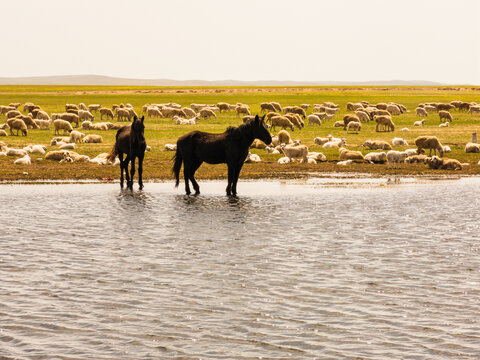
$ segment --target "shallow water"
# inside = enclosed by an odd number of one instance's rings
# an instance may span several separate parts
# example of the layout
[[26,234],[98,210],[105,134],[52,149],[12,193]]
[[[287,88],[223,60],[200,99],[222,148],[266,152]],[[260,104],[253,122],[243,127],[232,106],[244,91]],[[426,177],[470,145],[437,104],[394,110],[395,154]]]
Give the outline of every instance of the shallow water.
[[0,201],[3,212],[0,247],[0,358],[57,359],[261,358],[480,359],[480,256],[478,211],[480,191],[480,178],[444,181],[414,181],[402,178],[399,184],[381,179],[315,179],[302,182],[240,182],[238,200],[224,197],[225,182],[200,182],[202,196],[186,198],[169,183],[159,184],[147,183],[144,192],[120,192],[118,184],[52,185],[0,185]]

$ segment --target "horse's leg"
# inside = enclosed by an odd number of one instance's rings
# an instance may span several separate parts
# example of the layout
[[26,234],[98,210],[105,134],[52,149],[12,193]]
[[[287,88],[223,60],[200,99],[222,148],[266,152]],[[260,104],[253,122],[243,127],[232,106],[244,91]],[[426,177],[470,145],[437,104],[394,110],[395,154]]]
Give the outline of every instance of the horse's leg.
[[237,184],[240,172],[243,165],[243,163],[242,163],[235,165],[235,170],[233,178],[232,193],[233,197],[237,195]]
[[120,180],[120,185],[122,189],[124,185],[124,177],[123,173],[124,167],[123,153],[119,153],[118,155],[120,162],[120,173],[121,171]]
[[[133,186],[135,170],[135,160],[136,156],[134,155],[132,155],[131,160],[131,172],[130,181],[131,182],[127,183],[127,188],[129,188],[132,190],[133,190]],[[128,172],[128,167],[127,170]]]
[[125,159],[124,162],[125,175],[127,184],[127,188],[129,187],[130,179],[128,168],[128,167],[130,160],[130,155],[127,154]]
[[184,173],[185,189],[186,195],[190,195],[191,191],[190,192],[189,179],[190,164],[187,165],[187,163],[184,158]]
[[143,164],[144,154],[142,154],[138,156],[139,163],[138,168],[138,173],[139,179],[138,184],[139,182],[139,188],[140,190],[143,189],[143,182],[142,178],[143,168]]
[[193,187],[195,191],[195,195],[199,195],[200,193],[199,185],[198,184],[194,177],[195,172],[196,172],[202,163],[202,161],[196,160],[193,164],[190,173],[190,179],[192,183]]
[[228,182],[226,190],[227,196],[231,196],[231,191],[233,179],[234,169],[234,164],[227,164],[228,166]]

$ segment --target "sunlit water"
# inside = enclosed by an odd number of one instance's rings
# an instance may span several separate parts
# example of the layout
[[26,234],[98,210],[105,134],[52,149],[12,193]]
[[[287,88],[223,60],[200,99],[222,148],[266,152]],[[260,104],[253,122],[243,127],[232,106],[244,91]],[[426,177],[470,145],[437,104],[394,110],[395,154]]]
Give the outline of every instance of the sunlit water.
[[224,197],[225,182],[201,182],[202,196],[185,198],[182,189],[175,190],[172,184],[147,183],[144,192],[120,192],[118,184],[50,185],[5,185],[0,187],[1,220],[0,263],[0,358],[41,359],[120,359],[205,358],[241,359],[246,358],[480,359],[480,262],[479,215],[480,178],[388,184],[385,180],[350,180],[346,182],[311,180],[301,184],[286,182],[239,182],[239,199]]

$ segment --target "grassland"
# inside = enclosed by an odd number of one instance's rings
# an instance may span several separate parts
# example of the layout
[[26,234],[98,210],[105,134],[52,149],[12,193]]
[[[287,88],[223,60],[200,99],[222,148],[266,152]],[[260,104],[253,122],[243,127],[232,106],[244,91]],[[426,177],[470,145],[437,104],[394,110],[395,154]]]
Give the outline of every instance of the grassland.
[[[192,103],[242,102],[248,104],[254,114],[260,111],[260,103],[266,101],[277,101],[284,105],[312,104],[332,101],[340,105],[340,112],[332,119],[320,126],[308,126],[292,133],[292,138],[299,139],[313,151],[322,151],[329,161],[317,165],[295,164],[280,165],[275,161],[281,156],[268,154],[263,150],[251,150],[261,156],[263,162],[259,164],[245,164],[240,178],[296,177],[309,175],[313,173],[345,172],[397,175],[445,174],[445,171],[427,169],[424,165],[404,165],[398,170],[387,169],[386,165],[356,164],[346,167],[335,165],[338,160],[338,150],[321,148],[313,143],[314,137],[332,135],[338,137],[346,137],[349,149],[368,152],[362,145],[365,139],[378,139],[390,142],[393,137],[404,137],[411,145],[418,135],[436,135],[443,144],[451,146],[452,152],[446,156],[471,164],[455,174],[480,175],[479,154],[465,154],[464,145],[470,141],[472,132],[480,133],[480,116],[456,111],[452,112],[454,120],[450,128],[439,128],[438,114],[428,116],[425,127],[413,127],[413,122],[417,120],[414,110],[419,102],[448,102],[453,100],[474,101],[480,103],[480,89],[471,87],[440,88],[436,87],[318,87],[212,88],[133,87],[65,86],[0,86],[0,104],[34,102],[48,112],[63,112],[65,103],[99,103],[105,106],[122,103],[131,103],[140,115],[144,103],[176,102],[186,106]],[[196,125],[180,126],[173,124],[171,119],[147,119],[145,134],[148,144],[153,150],[145,156],[144,178],[160,180],[171,179],[172,152],[162,151],[165,143],[175,143],[178,136],[195,129],[212,132],[222,132],[227,126],[240,124],[241,120],[232,113],[226,113],[213,120],[202,120]],[[13,158],[0,157],[0,181],[64,180],[107,179],[118,177],[118,168],[91,164],[61,164],[43,160],[41,155],[32,155],[32,166],[13,165]],[[357,102],[362,100],[373,103],[394,101],[406,105],[410,112],[393,118],[397,129],[392,133],[375,133],[375,123],[364,124],[360,134],[345,134],[342,128],[333,128],[333,122],[342,119],[346,111],[346,102]],[[30,130],[27,137],[10,136],[0,139],[12,147],[22,147],[28,144],[44,144],[51,150],[56,148],[49,145],[54,132],[50,130]],[[92,157],[102,152],[108,152],[113,145],[116,131],[112,130],[107,132],[87,131],[82,132],[101,134],[105,141],[101,144],[80,144],[76,151]],[[204,165],[197,172],[199,179],[217,179],[226,177],[226,167],[222,165]],[[399,132],[402,127],[409,127],[409,132]],[[400,146],[394,148],[399,150],[415,146]]]

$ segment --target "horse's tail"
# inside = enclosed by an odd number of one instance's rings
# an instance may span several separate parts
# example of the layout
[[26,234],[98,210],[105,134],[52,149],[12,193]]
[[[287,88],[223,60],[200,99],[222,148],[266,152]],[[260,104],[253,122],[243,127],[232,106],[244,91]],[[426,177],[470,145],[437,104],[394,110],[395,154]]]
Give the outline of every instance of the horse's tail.
[[107,156],[106,159],[107,161],[112,163],[114,162],[117,155],[118,154],[116,148],[116,144],[115,142],[111,151]]
[[182,156],[177,145],[177,149],[175,154],[173,158],[174,162],[174,164],[172,170],[172,171],[175,176],[176,181],[175,186],[176,187],[178,187],[179,183],[179,176],[182,164]]

